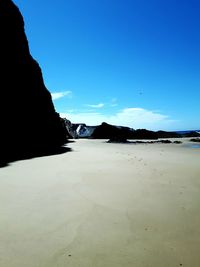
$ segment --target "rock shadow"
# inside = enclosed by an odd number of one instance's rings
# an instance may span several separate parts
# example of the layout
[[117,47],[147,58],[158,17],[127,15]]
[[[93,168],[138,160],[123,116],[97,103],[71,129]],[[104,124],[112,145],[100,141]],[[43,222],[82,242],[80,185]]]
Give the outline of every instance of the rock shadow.
[[0,168],[7,167],[11,165],[9,164],[17,161],[26,160],[42,157],[53,156],[58,155],[74,151],[70,148],[65,146],[60,146],[62,147],[53,147],[55,148],[49,147],[51,148],[36,151],[32,150],[28,151],[28,149],[25,151],[16,151],[16,153],[5,153],[0,155]]

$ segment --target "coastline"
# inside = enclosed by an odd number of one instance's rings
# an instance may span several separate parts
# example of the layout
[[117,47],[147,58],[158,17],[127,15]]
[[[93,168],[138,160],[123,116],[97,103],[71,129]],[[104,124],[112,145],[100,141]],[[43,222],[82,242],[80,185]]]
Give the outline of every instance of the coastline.
[[57,266],[82,267],[94,266],[101,267],[151,267],[167,267],[186,266],[199,267],[200,257],[198,250],[200,243],[200,232],[199,228],[200,216],[200,179],[200,169],[199,162],[200,150],[188,147],[188,139],[181,139],[182,144],[109,144],[102,140],[90,140],[80,139],[68,145],[73,151],[65,154],[16,162],[5,168],[0,169],[0,230],[0,266],[13,267],[42,267],[46,266],[51,267]]

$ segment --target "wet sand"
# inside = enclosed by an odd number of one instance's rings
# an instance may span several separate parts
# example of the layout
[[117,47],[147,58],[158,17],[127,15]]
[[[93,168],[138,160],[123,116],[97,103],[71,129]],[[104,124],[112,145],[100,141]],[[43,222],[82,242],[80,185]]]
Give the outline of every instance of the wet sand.
[[65,154],[16,162],[7,167],[0,169],[0,267],[134,267],[176,267],[180,266],[199,267],[200,261],[200,149],[189,148],[186,141],[183,145],[171,144],[141,144],[137,145],[125,144],[108,144],[101,140],[79,140],[68,145],[73,151]]

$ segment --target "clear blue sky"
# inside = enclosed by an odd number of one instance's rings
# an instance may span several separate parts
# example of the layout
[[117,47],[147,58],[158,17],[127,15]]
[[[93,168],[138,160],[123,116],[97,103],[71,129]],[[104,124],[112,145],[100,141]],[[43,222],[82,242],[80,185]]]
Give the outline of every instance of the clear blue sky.
[[45,83],[51,93],[57,111],[74,122],[84,122],[93,125],[106,121],[110,123],[138,128],[173,130],[200,129],[200,0],[194,0],[58,0],[54,1],[40,0],[14,0],[20,9],[24,17],[26,31],[32,56],[38,61],[42,69]]

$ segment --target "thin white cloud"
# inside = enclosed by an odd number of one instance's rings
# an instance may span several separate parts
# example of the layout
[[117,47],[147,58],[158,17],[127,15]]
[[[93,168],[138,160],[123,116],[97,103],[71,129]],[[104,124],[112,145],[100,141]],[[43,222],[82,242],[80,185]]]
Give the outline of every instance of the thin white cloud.
[[112,115],[104,114],[99,112],[95,112],[71,113],[61,113],[60,115],[67,118],[73,122],[82,122],[88,125],[97,125],[103,123],[101,122],[106,122],[115,125],[127,126],[136,129],[140,128],[144,128],[152,130],[166,130],[174,128],[176,120],[171,120],[168,116],[157,112],[141,108],[125,108]]
[[110,106],[112,107],[114,107],[118,106],[117,102],[117,98],[113,98],[112,97],[111,102]]
[[106,105],[104,103],[101,103],[97,104],[92,104],[88,105],[90,104],[86,105],[87,106],[91,108],[95,108],[100,109],[98,108],[102,108]]
[[51,93],[52,99],[53,100],[57,100],[66,96],[69,97],[73,96],[72,95],[72,92],[70,91],[61,91],[63,92],[59,92]]

